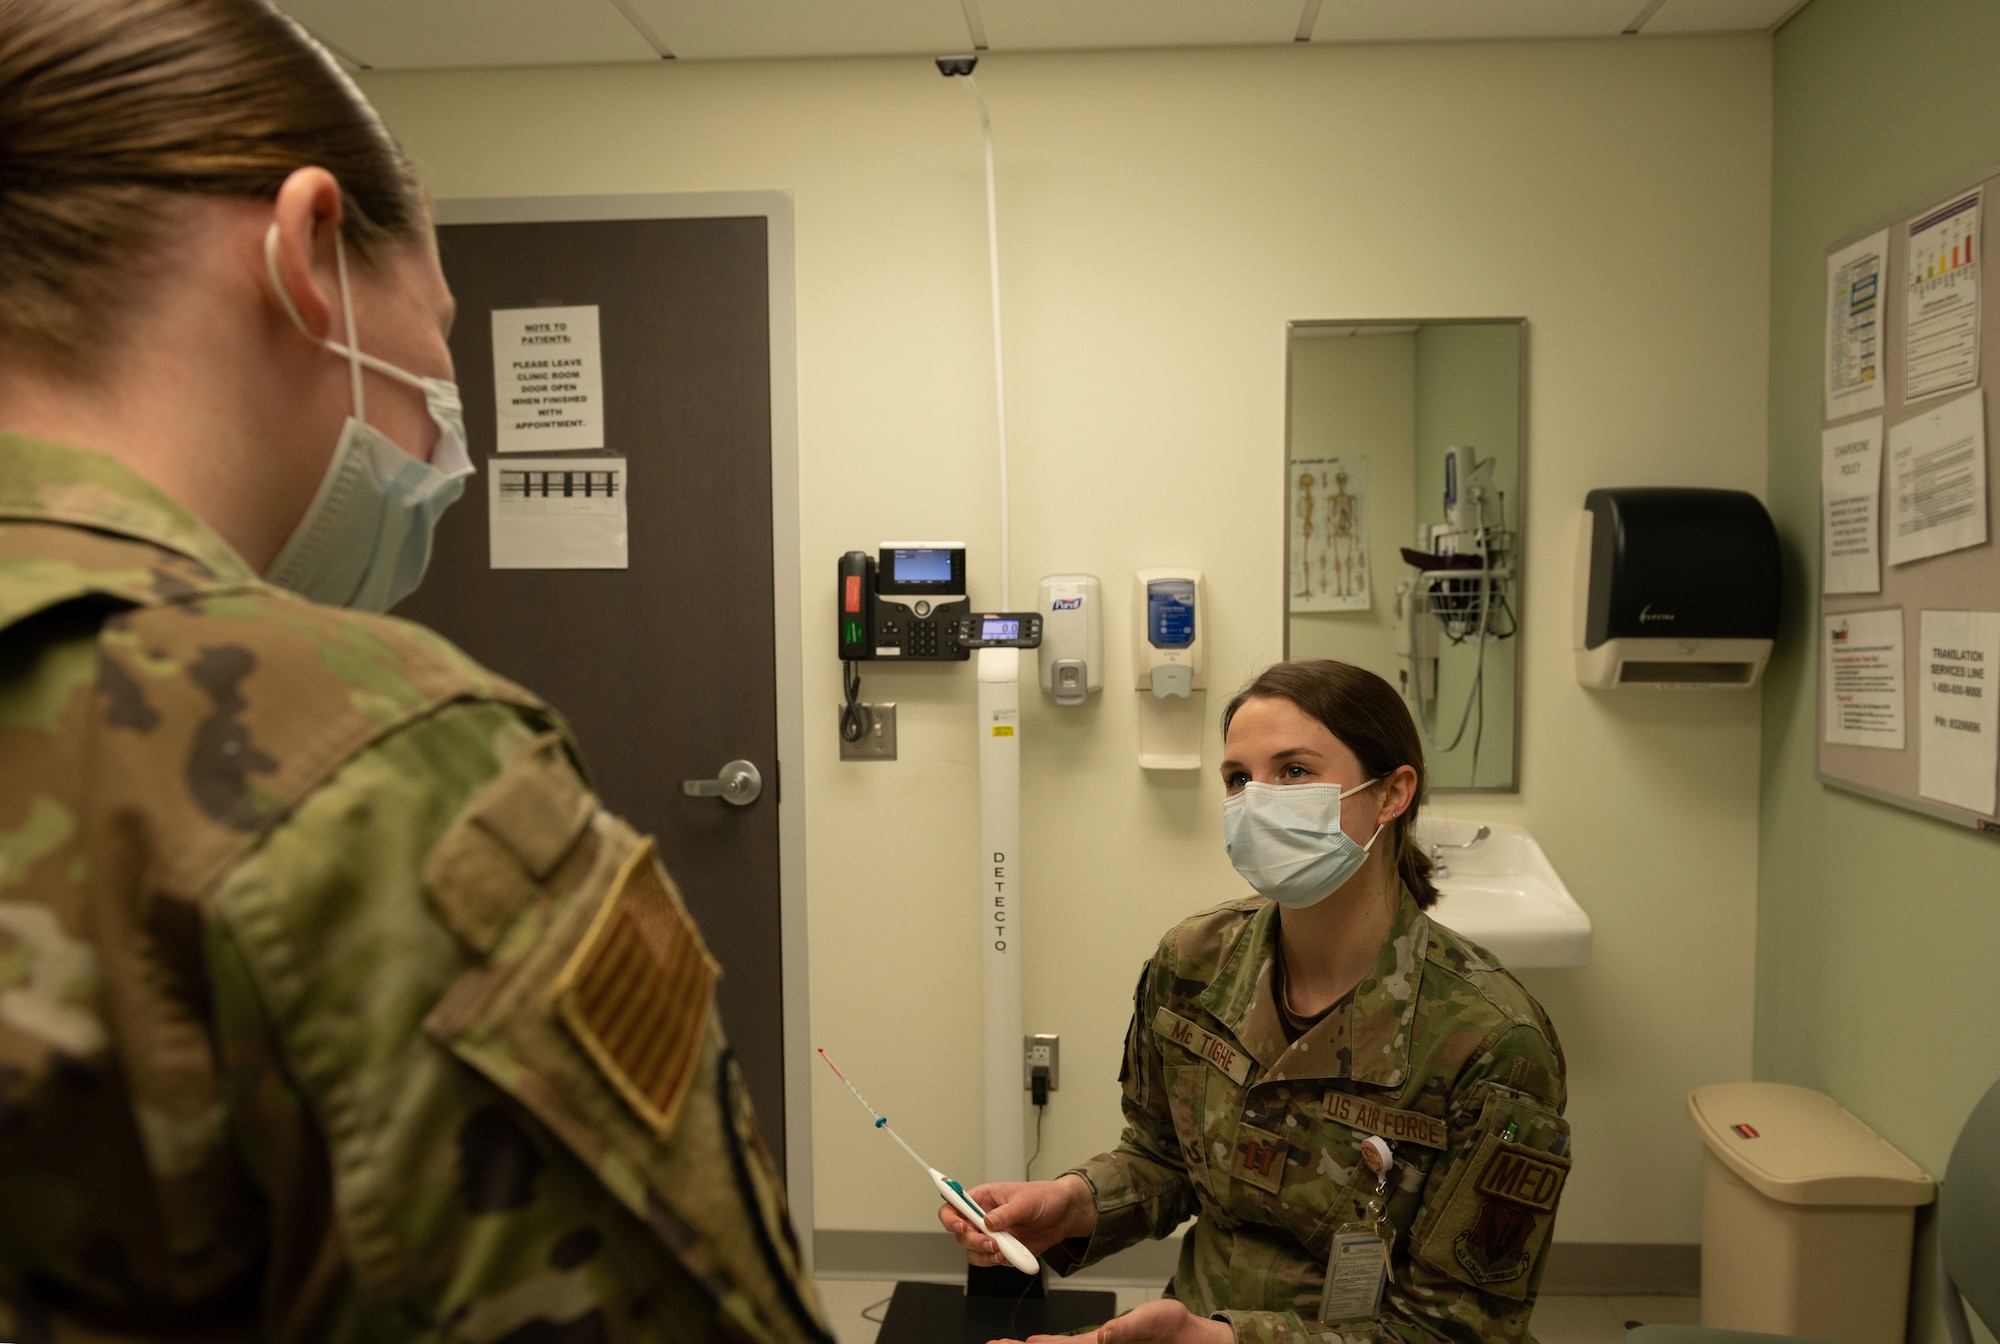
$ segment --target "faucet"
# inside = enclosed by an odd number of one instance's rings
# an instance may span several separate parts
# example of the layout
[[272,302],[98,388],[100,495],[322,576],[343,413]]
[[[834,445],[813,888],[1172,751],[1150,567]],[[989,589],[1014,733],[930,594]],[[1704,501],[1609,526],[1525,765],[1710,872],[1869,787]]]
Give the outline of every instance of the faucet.
[[1490,837],[1490,827],[1481,824],[1470,840],[1449,844],[1433,841],[1424,845],[1432,864],[1432,878],[1449,878],[1450,872],[1444,850],[1470,850]]

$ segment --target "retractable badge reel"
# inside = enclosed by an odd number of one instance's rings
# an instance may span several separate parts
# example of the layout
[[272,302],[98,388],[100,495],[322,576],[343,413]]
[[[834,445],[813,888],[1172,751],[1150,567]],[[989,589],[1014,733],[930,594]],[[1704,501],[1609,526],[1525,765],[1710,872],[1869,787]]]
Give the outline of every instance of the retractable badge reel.
[[1388,1184],[1395,1163],[1390,1143],[1378,1136],[1368,1136],[1360,1145],[1361,1160],[1376,1177],[1375,1190],[1365,1203],[1365,1221],[1344,1222],[1335,1231],[1318,1320],[1323,1323],[1338,1323],[1370,1319],[1378,1314],[1386,1279],[1394,1228],[1383,1220]]

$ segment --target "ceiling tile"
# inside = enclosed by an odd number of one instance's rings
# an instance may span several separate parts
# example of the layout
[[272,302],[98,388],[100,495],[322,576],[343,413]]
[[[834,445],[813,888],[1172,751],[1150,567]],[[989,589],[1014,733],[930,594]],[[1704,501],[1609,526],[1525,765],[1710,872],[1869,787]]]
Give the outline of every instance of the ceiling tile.
[[679,59],[708,59],[922,53],[943,54],[971,50],[972,40],[959,0],[874,0],[831,3],[827,0],[625,0]]
[[1645,8],[1645,0],[1490,0],[1324,0],[1312,38],[1317,42],[1616,36]]
[[1667,0],[1642,29],[1644,35],[1729,31],[1769,31],[1801,4],[1801,0]]
[[659,56],[609,0],[280,0],[281,6],[328,43],[375,69],[545,65],[659,60]]
[[1286,43],[1295,39],[1305,0],[977,0],[990,46],[996,51],[1126,47],[1268,44]]

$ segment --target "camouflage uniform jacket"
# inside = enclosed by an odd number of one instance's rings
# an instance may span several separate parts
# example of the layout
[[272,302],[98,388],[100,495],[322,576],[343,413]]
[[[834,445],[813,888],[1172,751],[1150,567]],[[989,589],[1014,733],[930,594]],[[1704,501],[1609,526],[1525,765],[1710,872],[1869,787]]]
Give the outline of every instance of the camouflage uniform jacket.
[[[1383,950],[1350,999],[1288,1045],[1272,987],[1279,926],[1276,905],[1254,896],[1193,916],[1168,933],[1139,981],[1121,1076],[1126,1127],[1118,1147],[1078,1169],[1095,1191],[1099,1222],[1092,1238],[1052,1248],[1048,1260],[1064,1273],[1149,1237],[1164,1237],[1193,1215],[1170,1291],[1195,1313],[1229,1320],[1239,1341],[1491,1344],[1525,1339],[1558,1196],[1570,1166],[1561,1049],[1540,1005],[1482,949],[1433,922],[1405,891]],[[1395,1156],[1384,1204],[1394,1235],[1386,1292],[1374,1320],[1319,1324],[1322,1289],[1336,1227],[1360,1220],[1378,1182],[1360,1158],[1359,1144],[1372,1134],[1389,1140]]]
[[0,1338],[17,1341],[163,1338],[566,1342],[827,1340],[774,1171],[713,1010],[714,965],[649,843],[597,806],[554,713],[418,626],[311,604],[266,585],[199,519],[108,457],[0,434]]

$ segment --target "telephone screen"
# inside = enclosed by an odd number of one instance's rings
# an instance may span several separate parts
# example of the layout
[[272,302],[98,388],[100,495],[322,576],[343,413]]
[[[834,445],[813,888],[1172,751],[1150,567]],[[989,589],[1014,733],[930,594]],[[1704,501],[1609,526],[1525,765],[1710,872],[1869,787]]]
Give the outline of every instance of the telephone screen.
[[898,583],[949,583],[952,578],[952,551],[945,549],[897,549],[892,554],[892,579]]
[[980,638],[984,640],[1014,640],[1020,637],[1020,621],[1016,619],[996,620],[997,619],[982,620]]

